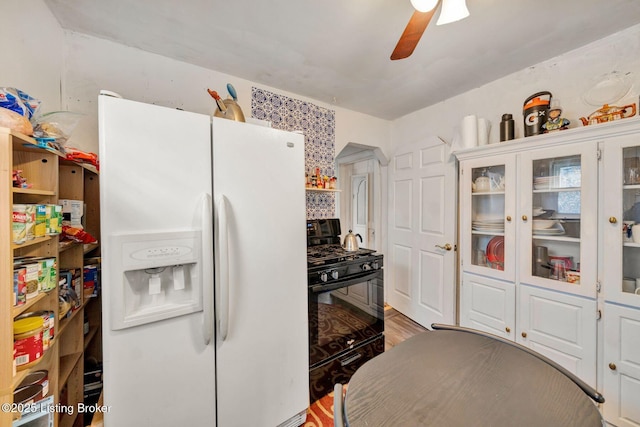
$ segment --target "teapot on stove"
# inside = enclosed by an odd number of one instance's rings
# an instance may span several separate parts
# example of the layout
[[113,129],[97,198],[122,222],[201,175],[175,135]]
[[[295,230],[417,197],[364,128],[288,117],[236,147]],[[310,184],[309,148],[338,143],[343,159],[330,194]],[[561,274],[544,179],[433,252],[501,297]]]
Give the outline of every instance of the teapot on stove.
[[345,237],[344,242],[342,246],[345,250],[350,252],[353,251],[358,251],[359,247],[358,246],[358,242],[356,238],[357,237],[359,238],[361,243],[363,241],[361,236],[360,234],[356,234],[354,235],[350,229],[348,233]]
[[602,108],[598,109],[586,118],[582,117],[580,119],[584,126],[595,124],[603,123],[624,118],[633,117],[636,113],[636,103],[620,107],[604,104]]

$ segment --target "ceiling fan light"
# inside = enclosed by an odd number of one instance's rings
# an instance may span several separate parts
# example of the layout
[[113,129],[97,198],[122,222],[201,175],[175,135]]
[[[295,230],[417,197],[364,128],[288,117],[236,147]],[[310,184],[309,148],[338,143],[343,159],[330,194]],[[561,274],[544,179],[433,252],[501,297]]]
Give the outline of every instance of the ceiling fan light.
[[410,0],[412,5],[417,11],[422,12],[427,12],[433,9],[434,9],[437,4],[438,0]]
[[466,0],[443,0],[442,3],[441,13],[437,22],[437,25],[442,25],[458,21],[465,18],[469,16],[469,12],[466,5]]

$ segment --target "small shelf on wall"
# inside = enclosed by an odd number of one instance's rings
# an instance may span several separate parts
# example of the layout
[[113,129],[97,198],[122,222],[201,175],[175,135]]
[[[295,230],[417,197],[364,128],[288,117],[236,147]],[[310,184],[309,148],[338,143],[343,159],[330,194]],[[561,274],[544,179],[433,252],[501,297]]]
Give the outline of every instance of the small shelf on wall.
[[339,192],[342,190],[336,189],[329,189],[311,188],[306,188],[305,187],[306,191],[319,192]]

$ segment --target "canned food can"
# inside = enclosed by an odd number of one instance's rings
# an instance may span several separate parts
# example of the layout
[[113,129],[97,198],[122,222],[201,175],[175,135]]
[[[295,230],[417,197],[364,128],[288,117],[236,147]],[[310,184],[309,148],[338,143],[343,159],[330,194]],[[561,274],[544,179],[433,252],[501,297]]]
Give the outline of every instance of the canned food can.
[[12,223],[13,243],[18,244],[24,243],[27,239],[27,205],[21,204],[13,204]]
[[43,344],[42,340],[44,320],[40,317],[30,317],[21,319],[14,320],[14,347],[16,351],[15,358],[17,370],[26,369],[43,356]]

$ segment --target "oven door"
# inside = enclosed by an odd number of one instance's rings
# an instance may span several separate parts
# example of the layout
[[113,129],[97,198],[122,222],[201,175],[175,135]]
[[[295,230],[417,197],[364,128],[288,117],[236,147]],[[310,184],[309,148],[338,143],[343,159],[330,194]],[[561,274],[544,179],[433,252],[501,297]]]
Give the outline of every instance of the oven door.
[[308,294],[309,302],[309,332],[310,354],[310,368],[320,365],[330,359],[341,355],[369,340],[381,335],[384,330],[384,305],[383,274],[382,270],[366,272],[340,280],[329,283],[310,286]]

